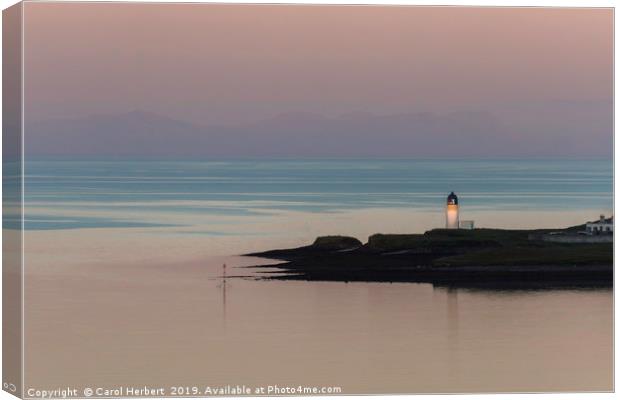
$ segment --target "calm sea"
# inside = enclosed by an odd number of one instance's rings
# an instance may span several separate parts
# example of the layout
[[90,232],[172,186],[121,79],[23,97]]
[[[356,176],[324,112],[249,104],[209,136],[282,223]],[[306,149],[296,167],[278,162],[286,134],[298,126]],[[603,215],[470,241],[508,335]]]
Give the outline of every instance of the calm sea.
[[[25,184],[26,218],[25,228],[32,230],[107,227],[188,226],[187,217],[192,215],[209,216],[267,216],[282,212],[334,213],[366,209],[390,209],[401,208],[420,211],[440,211],[448,192],[454,191],[460,196],[462,208],[472,211],[558,211],[591,210],[610,213],[613,207],[613,164],[609,160],[307,160],[228,160],[224,161],[35,161],[27,163]],[[8,222],[11,228],[20,221],[14,218]]]
[[[526,227],[574,225],[612,211],[612,161],[453,160],[249,161],[230,160],[195,162],[31,162],[26,168],[25,296],[25,388],[90,387],[116,388],[120,386],[177,388],[204,391],[207,386],[246,385],[253,387],[340,387],[343,394],[384,393],[550,391],[608,391],[613,389],[613,298],[611,288],[557,287],[550,289],[515,288],[507,290],[368,282],[311,282],[260,280],[262,269],[244,268],[267,262],[235,254],[302,245],[322,234],[348,234],[362,239],[375,232],[417,232],[443,225],[445,198],[452,189],[460,196],[462,218],[475,220],[477,226]],[[8,227],[19,227],[19,218],[14,216]],[[222,278],[225,263],[229,280]]]

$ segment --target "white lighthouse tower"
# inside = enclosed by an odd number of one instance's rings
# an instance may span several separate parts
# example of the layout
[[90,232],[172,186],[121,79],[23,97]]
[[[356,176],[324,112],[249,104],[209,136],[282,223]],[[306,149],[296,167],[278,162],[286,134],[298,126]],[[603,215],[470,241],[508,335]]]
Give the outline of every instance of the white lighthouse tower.
[[459,229],[459,213],[458,198],[454,192],[452,192],[447,196],[446,215],[446,229]]

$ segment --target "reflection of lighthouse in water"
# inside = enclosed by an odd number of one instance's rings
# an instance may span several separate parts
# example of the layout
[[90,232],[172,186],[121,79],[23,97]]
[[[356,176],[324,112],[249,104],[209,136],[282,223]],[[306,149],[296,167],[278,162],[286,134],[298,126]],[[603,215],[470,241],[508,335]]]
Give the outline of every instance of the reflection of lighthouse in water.
[[453,191],[447,196],[446,217],[446,229],[459,229],[459,213],[458,198]]

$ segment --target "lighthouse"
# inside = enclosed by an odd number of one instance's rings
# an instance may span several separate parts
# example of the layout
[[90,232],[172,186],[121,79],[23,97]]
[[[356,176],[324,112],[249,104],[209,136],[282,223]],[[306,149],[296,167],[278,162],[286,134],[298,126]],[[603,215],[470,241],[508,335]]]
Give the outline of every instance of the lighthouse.
[[458,198],[454,192],[452,192],[447,196],[446,215],[446,229],[459,229],[459,213]]

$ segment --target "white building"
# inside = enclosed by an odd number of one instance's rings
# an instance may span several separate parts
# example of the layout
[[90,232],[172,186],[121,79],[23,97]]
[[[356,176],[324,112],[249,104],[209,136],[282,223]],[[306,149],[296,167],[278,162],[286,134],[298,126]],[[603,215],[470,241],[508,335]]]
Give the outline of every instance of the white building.
[[462,229],[469,230],[473,230],[474,228],[474,221],[472,220],[461,220],[459,223],[459,228]]
[[586,230],[587,234],[592,235],[609,234],[613,234],[613,216],[609,218],[605,218],[605,216],[601,215],[598,221],[586,222]]
[[453,191],[447,196],[446,215],[446,229],[459,229],[459,213],[458,198]]
[[474,220],[467,220],[461,221],[459,215],[459,201],[457,196],[453,191],[447,196],[446,211],[446,229],[455,229],[474,230]]

